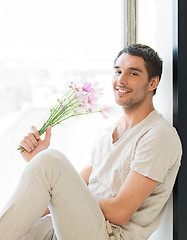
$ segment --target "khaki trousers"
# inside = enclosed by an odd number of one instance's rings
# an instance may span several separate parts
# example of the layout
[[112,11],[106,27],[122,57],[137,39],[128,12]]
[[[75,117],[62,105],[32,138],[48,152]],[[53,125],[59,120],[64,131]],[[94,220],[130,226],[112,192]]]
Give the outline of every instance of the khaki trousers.
[[[84,182],[71,164],[63,154],[55,150],[45,150],[41,152],[30,161],[23,173],[17,188],[10,200],[4,209],[0,214],[0,240],[22,240],[32,229],[31,227],[38,221],[48,206],[50,207],[52,222],[56,237],[59,240],[108,240],[109,238],[106,228],[106,221],[99,206]],[[50,237],[45,239],[53,239],[49,233]]]

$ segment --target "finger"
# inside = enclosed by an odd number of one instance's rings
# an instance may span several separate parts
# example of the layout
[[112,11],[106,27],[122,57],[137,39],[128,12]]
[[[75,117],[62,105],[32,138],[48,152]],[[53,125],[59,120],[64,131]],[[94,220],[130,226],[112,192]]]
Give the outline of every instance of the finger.
[[[31,152],[32,150],[30,146],[23,140],[20,142],[20,147],[25,149],[26,151]],[[22,150],[21,148],[20,151]]]
[[34,126],[32,126],[31,129],[36,139],[39,140],[40,138],[39,132],[38,131],[36,127]]
[[32,150],[36,149],[35,148],[34,144],[32,142],[28,136],[24,137],[24,142],[27,146],[28,144],[28,147]]
[[21,143],[18,145],[17,151],[18,150],[22,151],[24,148],[24,147],[20,145]]
[[29,140],[33,143],[34,147],[37,147],[38,145],[38,141],[35,137],[34,133],[29,133],[28,136]]
[[52,127],[50,126],[49,126],[46,131],[46,134],[44,140],[49,146],[50,144],[51,135],[51,131]]

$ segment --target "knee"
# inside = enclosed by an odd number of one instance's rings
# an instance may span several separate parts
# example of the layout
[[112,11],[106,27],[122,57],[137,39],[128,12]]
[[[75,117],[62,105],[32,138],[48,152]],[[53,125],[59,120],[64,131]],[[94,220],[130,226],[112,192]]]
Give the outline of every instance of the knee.
[[36,157],[31,161],[35,161],[38,162],[39,165],[43,164],[48,165],[53,165],[53,166],[57,164],[57,165],[61,163],[62,165],[62,162],[67,161],[67,159],[64,154],[54,149],[47,149],[43,151],[36,155]]
[[28,169],[29,169],[34,172],[34,171],[38,170],[47,169],[54,169],[58,170],[65,167],[68,161],[64,154],[56,150],[52,149],[48,149],[39,153],[30,161],[28,165]]

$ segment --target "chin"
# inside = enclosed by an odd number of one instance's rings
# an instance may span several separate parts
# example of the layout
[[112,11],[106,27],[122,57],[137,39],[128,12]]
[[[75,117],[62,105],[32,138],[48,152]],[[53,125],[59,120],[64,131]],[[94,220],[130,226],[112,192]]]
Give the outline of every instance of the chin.
[[130,104],[132,103],[122,101],[121,99],[115,99],[117,104],[120,106],[124,107],[128,107],[133,104]]

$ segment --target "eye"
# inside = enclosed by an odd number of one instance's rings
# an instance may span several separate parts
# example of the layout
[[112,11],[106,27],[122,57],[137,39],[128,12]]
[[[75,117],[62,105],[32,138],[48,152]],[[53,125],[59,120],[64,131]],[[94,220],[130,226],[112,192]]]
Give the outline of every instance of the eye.
[[138,76],[139,75],[135,72],[131,72],[130,75],[134,76]]
[[118,70],[118,72],[116,69],[115,74],[121,74],[121,71]]

